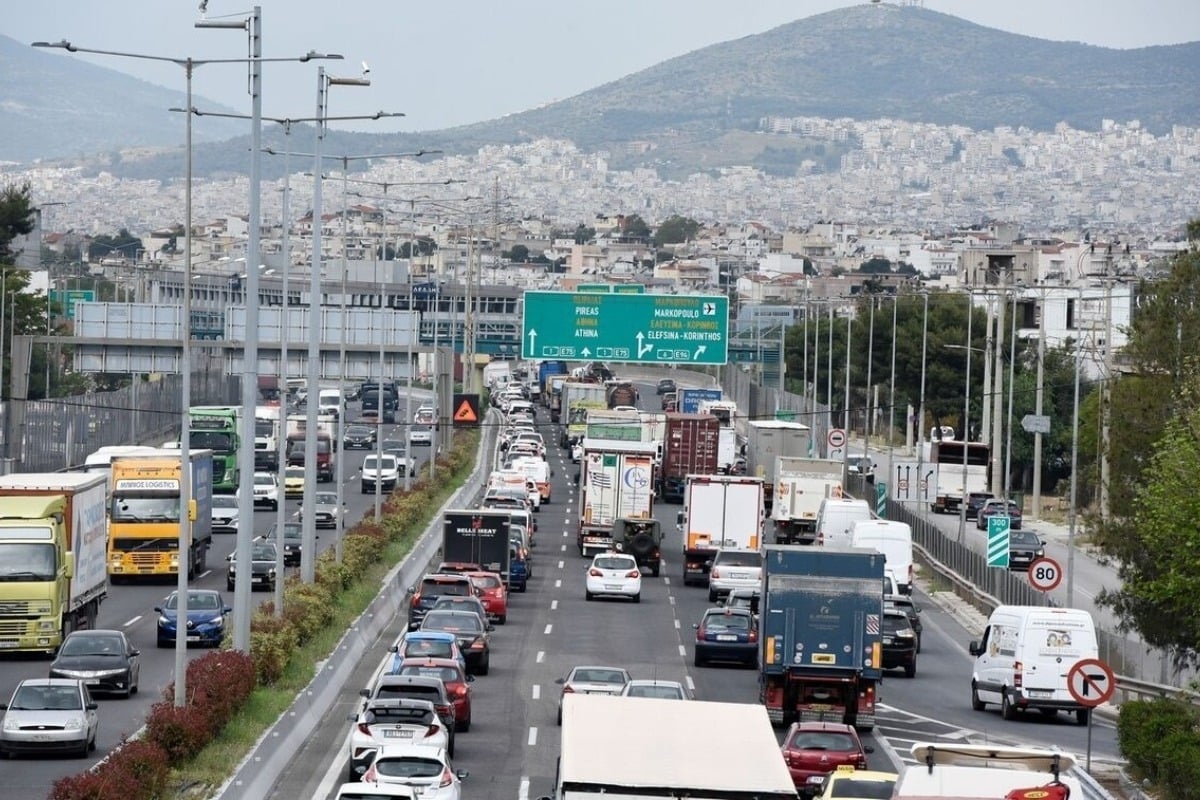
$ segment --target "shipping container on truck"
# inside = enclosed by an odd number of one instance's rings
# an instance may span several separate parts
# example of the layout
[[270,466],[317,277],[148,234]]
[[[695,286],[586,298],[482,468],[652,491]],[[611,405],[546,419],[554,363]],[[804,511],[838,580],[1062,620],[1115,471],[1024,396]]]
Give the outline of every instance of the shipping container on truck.
[[107,553],[108,573],[113,584],[133,578],[159,577],[178,574],[182,561],[190,579],[204,570],[212,536],[213,455],[211,451],[194,449],[190,453],[191,503],[186,512],[191,534],[188,552],[181,556],[179,549],[181,502],[181,453],[177,450],[162,450],[157,453],[116,459],[113,464],[108,549]]
[[507,511],[474,509],[470,510],[446,510],[443,517],[442,561],[477,564],[484,570],[500,574],[507,586],[509,580],[510,560],[509,534],[510,516]]
[[659,473],[659,496],[666,502],[683,503],[687,475],[713,475],[718,473],[719,420],[707,414],[667,412],[666,417],[666,426],[662,467]]
[[778,457],[809,457],[811,453],[811,429],[803,424],[776,420],[748,421],[746,428],[746,474],[763,480],[766,492],[767,513],[772,515],[775,492],[775,473]]
[[638,407],[639,394],[633,383],[626,381],[618,381],[606,386],[606,402],[609,409],[622,406]]
[[580,478],[580,506],[577,539],[580,554],[586,557],[589,551],[605,551],[613,546],[612,527],[616,518],[647,519],[653,517],[655,445],[637,441],[596,440],[584,438]]
[[639,410],[638,414],[642,425],[642,440],[646,442],[655,442],[659,448],[656,458],[656,468],[661,469],[663,456],[663,452],[666,435],[666,413],[662,411]]
[[[795,800],[797,794],[774,734],[760,705],[703,701],[680,702],[675,700],[567,693],[563,698],[561,745],[553,795],[539,800],[618,800],[689,797],[716,800]],[[722,738],[719,757],[713,756],[712,744],[715,732]],[[621,742],[621,757],[609,757],[614,742]]]
[[744,476],[712,475],[688,475],[685,488],[684,509],[678,513],[678,521],[683,537],[683,581],[685,585],[696,583],[707,584],[711,561],[719,548],[747,549],[756,550],[761,546],[764,517],[763,504],[763,485],[761,480]]
[[107,485],[105,475],[96,473],[19,473],[0,476],[0,562],[11,575],[20,572],[22,577],[0,580],[0,652],[56,652],[64,637],[74,630],[95,628],[99,608],[108,593],[108,578],[105,567]]
[[542,400],[551,411],[551,420],[557,422],[560,414],[562,397],[561,388],[568,378],[567,362],[559,360],[548,360],[540,362],[537,369],[537,382],[541,389]]
[[774,523],[776,544],[813,544],[817,542],[817,521],[822,502],[827,497],[838,498],[842,496],[843,461],[839,460],[778,456],[775,472],[774,502],[771,507],[771,516]]
[[870,731],[875,724],[878,687],[881,677],[884,556],[872,550],[770,545],[765,548],[759,624],[760,657],[759,702],[764,704],[773,723],[789,726],[794,721],[831,721],[853,725],[862,731]]

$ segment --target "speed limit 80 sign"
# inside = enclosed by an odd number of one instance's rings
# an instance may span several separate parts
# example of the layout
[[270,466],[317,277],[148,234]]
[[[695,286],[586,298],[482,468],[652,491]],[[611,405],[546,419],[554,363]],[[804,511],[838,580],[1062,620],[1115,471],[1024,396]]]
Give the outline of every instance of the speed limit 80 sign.
[[1050,592],[1059,586],[1063,577],[1063,571],[1058,562],[1051,558],[1043,557],[1031,562],[1028,571],[1028,579],[1033,588],[1043,592]]

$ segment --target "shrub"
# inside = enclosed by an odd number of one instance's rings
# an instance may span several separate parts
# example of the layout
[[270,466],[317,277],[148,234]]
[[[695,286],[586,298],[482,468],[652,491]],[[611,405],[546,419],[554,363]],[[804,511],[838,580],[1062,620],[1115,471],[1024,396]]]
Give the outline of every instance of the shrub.
[[100,767],[100,770],[110,770],[124,782],[126,775],[131,782],[141,787],[143,795],[121,795],[121,800],[130,800],[134,797],[156,798],[162,797],[165,791],[170,771],[170,763],[164,750],[154,743],[143,739],[125,741]]
[[331,621],[333,612],[333,595],[327,588],[316,583],[306,584],[293,578],[288,580],[284,590],[284,612],[283,617],[295,631],[299,644],[306,642]]
[[145,738],[162,749],[173,765],[190,759],[214,737],[208,716],[204,710],[193,704],[176,707],[169,701],[162,701],[153,706],[147,719]]
[[[1194,758],[1200,764],[1200,713],[1184,703],[1167,699],[1158,699],[1149,701],[1133,701],[1122,703],[1117,728],[1119,746],[1132,767],[1143,776],[1166,791],[1189,773],[1195,776],[1200,767],[1188,765],[1187,758]],[[1193,798],[1200,795],[1171,793],[1168,798]],[[1164,745],[1169,741],[1173,746],[1170,751]]]
[[289,660],[298,645],[298,635],[288,620],[274,616],[274,603],[269,601],[261,606],[252,617],[250,643],[251,655],[257,684],[263,686],[273,686],[282,676]]
[[251,657],[237,650],[212,651],[191,662],[187,669],[188,702],[200,708],[208,718],[214,736],[233,716],[236,711],[249,697],[256,684],[255,668]]

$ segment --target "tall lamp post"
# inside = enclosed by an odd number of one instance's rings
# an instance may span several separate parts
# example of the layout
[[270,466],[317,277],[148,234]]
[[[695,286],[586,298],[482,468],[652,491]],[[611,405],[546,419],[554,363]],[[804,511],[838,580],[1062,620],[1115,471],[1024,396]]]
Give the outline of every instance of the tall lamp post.
[[[181,378],[180,489],[180,520],[176,618],[187,619],[188,579],[188,560],[184,555],[184,543],[190,541],[189,509],[192,505],[190,455],[192,264],[192,195],[193,173],[192,114],[188,114],[185,129],[186,186],[185,201],[185,248],[181,334],[181,360],[183,365]],[[258,68],[265,62],[304,62],[320,59],[341,59],[341,55],[310,52],[298,58],[264,58],[260,56],[261,39],[259,7],[255,7],[252,17],[255,22],[252,32],[253,55],[248,58],[199,59],[170,57],[79,47],[64,39],[58,42],[34,41],[34,47],[63,49],[73,53],[85,53],[173,63],[184,68],[186,79],[186,108],[191,109],[193,102],[193,74],[196,67],[211,64],[252,64],[252,89],[256,117],[261,108],[261,95]],[[175,704],[180,707],[186,703],[186,637],[176,636],[175,661]],[[235,609],[235,648],[248,651],[249,629],[249,581],[245,581],[245,604]],[[196,28],[246,28],[250,24],[245,20],[198,20]],[[248,536],[243,549],[239,532],[238,554],[245,549],[244,577],[250,574]],[[257,300],[257,252],[252,265],[248,260],[248,276],[254,275],[255,304]],[[249,455],[253,460],[253,421],[252,417]],[[252,210],[257,208],[257,192],[252,190],[251,200]],[[251,236],[256,236],[257,220],[251,218]],[[239,642],[236,631],[245,629],[245,642]],[[250,361],[250,343],[247,341],[246,360]],[[257,138],[259,125],[255,123],[253,135]],[[248,493],[252,502],[253,485]]]

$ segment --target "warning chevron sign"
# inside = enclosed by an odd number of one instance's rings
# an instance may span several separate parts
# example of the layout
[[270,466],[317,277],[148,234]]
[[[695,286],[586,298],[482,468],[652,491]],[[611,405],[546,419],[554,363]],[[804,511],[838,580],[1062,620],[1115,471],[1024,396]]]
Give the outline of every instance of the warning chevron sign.
[[454,427],[465,427],[478,426],[480,421],[480,396],[476,394],[455,394],[453,402],[454,411],[452,416]]

